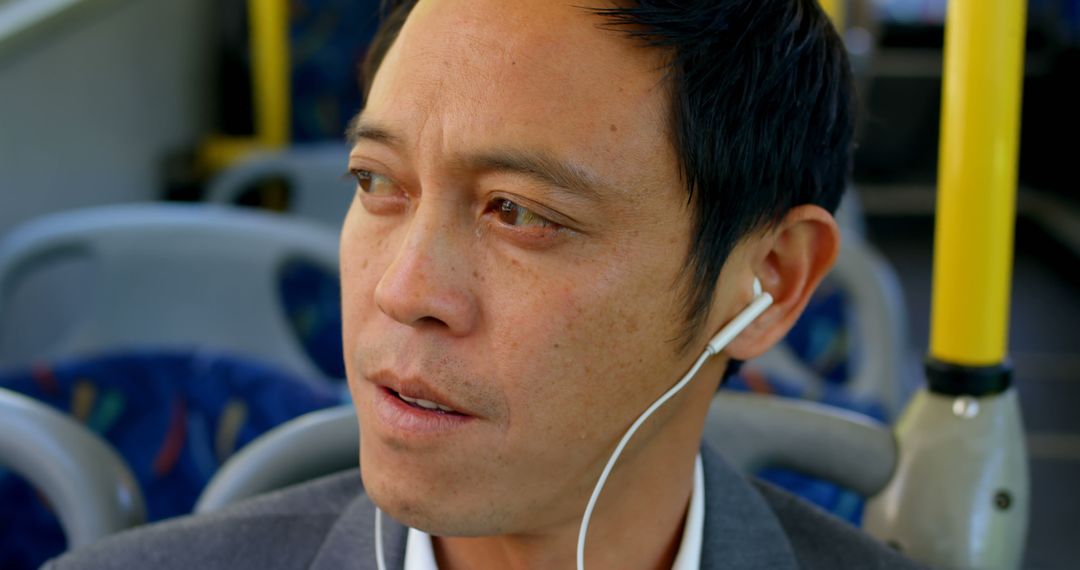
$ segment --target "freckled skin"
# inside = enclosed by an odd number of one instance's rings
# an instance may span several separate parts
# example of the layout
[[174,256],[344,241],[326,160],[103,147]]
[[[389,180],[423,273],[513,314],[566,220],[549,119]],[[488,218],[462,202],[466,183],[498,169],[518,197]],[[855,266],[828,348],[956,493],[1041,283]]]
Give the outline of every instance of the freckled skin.
[[[405,143],[400,149],[361,140],[350,155],[351,168],[379,169],[401,189],[405,206],[386,214],[361,195],[351,206],[341,234],[341,266],[346,367],[362,430],[361,467],[368,494],[391,517],[436,535],[440,567],[572,568],[577,529],[587,498],[616,442],[641,411],[683,376],[711,334],[747,303],[749,278],[742,246],[731,257],[742,269],[725,270],[707,328],[686,352],[675,344],[684,323],[680,283],[691,229],[685,194],[666,127],[668,104],[662,84],[660,53],[639,48],[573,4],[542,0],[508,3],[497,0],[420,1],[383,63],[364,111],[365,118],[391,126]],[[590,531],[587,561],[592,568],[654,568],[670,564],[689,496],[693,463],[708,402],[728,358],[710,360],[695,382],[652,417],[628,447],[603,494]],[[403,376],[420,376],[480,418],[468,431],[430,446],[381,436],[372,411],[376,390],[364,376],[385,368]],[[587,166],[614,189],[599,199],[569,199],[514,176],[460,170],[451,159],[456,154],[508,147],[542,150]],[[582,224],[546,242],[525,244],[483,207],[494,190],[510,192],[572,217]],[[733,270],[740,279],[723,280]]]

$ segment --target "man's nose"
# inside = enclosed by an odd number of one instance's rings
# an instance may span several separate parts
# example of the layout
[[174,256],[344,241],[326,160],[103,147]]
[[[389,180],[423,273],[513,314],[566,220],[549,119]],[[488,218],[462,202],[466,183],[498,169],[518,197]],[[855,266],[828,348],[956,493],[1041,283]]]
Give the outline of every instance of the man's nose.
[[382,276],[375,289],[375,302],[382,312],[398,322],[415,328],[428,327],[446,330],[454,336],[466,336],[474,328],[477,317],[477,306],[467,277],[473,273],[466,265],[471,257],[463,248],[467,245],[453,226],[432,216],[418,211],[409,226],[408,232],[393,261]]

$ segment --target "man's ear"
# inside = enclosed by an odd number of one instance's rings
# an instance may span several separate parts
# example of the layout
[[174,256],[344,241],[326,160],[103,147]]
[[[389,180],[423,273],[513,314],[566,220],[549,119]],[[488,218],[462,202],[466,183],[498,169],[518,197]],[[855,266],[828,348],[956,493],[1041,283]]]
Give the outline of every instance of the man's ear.
[[754,277],[760,278],[764,290],[773,296],[774,303],[730,344],[725,351],[732,359],[747,360],[759,356],[783,338],[798,319],[814,291],[833,265],[839,251],[840,241],[839,229],[832,215],[819,206],[804,205],[792,209],[775,228],[749,243],[748,260]]

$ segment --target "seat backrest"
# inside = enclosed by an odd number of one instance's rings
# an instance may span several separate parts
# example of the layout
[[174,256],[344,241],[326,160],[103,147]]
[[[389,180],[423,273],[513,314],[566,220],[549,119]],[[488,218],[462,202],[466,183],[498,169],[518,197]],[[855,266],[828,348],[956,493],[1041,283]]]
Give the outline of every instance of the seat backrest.
[[0,464],[19,474],[46,496],[60,519],[70,548],[89,544],[106,536],[142,523],[145,519],[145,509],[140,489],[127,466],[109,445],[77,422],[41,403],[16,393],[0,388]]
[[849,234],[853,234],[864,239],[867,234],[866,227],[866,222],[862,202],[854,186],[849,185],[845,191],[834,215],[838,225],[842,230]]
[[244,194],[259,184],[271,180],[281,180],[288,188],[288,213],[306,219],[322,222],[334,228],[340,227],[356,192],[356,182],[348,174],[348,148],[339,142],[323,144],[299,145],[280,150],[255,154],[224,171],[213,179],[208,186],[207,201],[220,204],[238,204]]
[[306,414],[269,431],[240,450],[226,462],[210,481],[199,497],[194,509],[196,513],[211,511],[241,500],[350,468],[357,468],[359,464],[359,432],[356,414],[351,404]]
[[862,349],[857,359],[856,368],[849,385],[853,394],[878,394],[892,418],[897,417],[913,388],[906,385],[905,370],[909,355],[907,348],[907,316],[899,280],[893,268],[871,244],[853,234],[844,234],[841,245],[841,251],[833,270],[833,276],[848,292],[853,306],[850,313],[856,321],[850,325],[851,335],[859,338]]
[[102,207],[55,214],[21,225],[0,241],[0,368],[119,349],[208,347],[261,359],[312,379],[326,376],[305,351],[301,338],[283,308],[280,275],[293,261],[300,260],[337,275],[337,234],[323,225],[225,207],[167,204],[143,204]]
[[705,426],[704,440],[721,452],[730,463],[744,473],[753,474],[766,467],[777,467],[795,471],[830,482],[853,491],[863,497],[874,496],[886,486],[895,470],[898,453],[895,437],[888,427],[877,421],[861,414],[813,402],[738,392],[721,392],[712,402]]
[[[705,440],[742,471],[749,474],[766,465],[799,469],[811,475],[819,476],[868,496],[882,489],[892,475],[897,453],[894,437],[887,427],[858,414],[817,404],[744,393],[722,392],[715,397],[706,422]],[[348,468],[357,468],[360,436],[355,412],[350,405],[308,414],[268,432],[238,452],[216,473],[197,502],[196,512],[207,512],[233,502]]]

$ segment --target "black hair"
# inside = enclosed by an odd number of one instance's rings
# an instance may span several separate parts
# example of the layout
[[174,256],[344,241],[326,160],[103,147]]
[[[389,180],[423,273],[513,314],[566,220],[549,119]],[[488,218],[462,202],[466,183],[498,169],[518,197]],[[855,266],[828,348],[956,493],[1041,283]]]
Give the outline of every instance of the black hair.
[[[670,131],[694,217],[684,288],[686,317],[682,346],[687,348],[704,326],[722,267],[734,247],[753,232],[773,227],[794,207],[811,203],[834,213],[845,188],[850,169],[856,111],[853,80],[844,44],[816,0],[629,0],[607,8],[589,10],[603,19],[600,26],[617,31],[647,47],[669,51],[665,78],[671,97]],[[378,66],[417,0],[399,0],[386,3],[387,15],[364,64],[364,87],[366,92]]]

